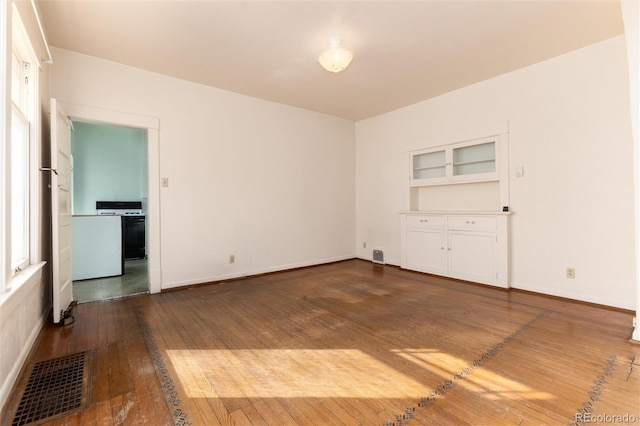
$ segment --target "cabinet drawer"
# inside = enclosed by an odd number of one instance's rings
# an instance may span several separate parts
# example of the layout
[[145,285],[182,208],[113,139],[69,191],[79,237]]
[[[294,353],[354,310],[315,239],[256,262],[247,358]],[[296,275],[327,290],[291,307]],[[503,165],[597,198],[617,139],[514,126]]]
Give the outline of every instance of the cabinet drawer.
[[490,216],[448,216],[448,227],[457,229],[480,230],[495,230],[497,226],[497,221],[496,217]]
[[444,216],[434,215],[407,215],[406,222],[407,226],[416,227],[443,227],[445,223]]

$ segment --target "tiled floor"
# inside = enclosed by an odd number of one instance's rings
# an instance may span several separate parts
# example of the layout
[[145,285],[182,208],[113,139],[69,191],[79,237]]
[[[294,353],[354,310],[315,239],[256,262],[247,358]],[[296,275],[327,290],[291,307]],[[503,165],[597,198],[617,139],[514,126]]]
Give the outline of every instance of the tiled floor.
[[78,281],[73,281],[73,293],[74,299],[81,303],[116,298],[128,295],[148,292],[149,285],[146,259],[130,260],[125,261],[125,272],[122,276]]

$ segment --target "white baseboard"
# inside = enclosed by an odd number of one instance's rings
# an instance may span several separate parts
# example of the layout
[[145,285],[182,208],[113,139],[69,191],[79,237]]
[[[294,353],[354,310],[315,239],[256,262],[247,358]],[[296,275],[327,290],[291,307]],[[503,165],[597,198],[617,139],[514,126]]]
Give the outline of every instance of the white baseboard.
[[187,286],[233,279],[246,277],[268,273],[283,271],[304,267],[314,266],[357,258],[353,255],[345,255],[336,257],[328,258],[317,260],[292,263],[275,266],[242,271],[233,273],[202,277],[194,279],[182,281],[178,281],[163,283],[162,288],[163,290],[170,289],[174,289]]
[[635,310],[635,306],[633,306],[633,300],[621,300],[585,293],[577,294],[573,292],[563,291],[561,289],[549,287],[532,285],[520,282],[511,282],[511,288],[523,290],[550,296],[560,297],[573,300],[607,306],[617,308],[631,310]]

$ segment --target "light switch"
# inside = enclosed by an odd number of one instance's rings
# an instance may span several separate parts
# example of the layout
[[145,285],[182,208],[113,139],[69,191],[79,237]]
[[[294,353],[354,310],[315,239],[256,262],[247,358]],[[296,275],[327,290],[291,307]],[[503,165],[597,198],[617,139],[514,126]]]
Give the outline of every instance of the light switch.
[[516,167],[515,172],[516,177],[523,177],[524,175],[524,167],[520,166],[521,167]]
[[162,178],[161,183],[162,187],[168,187],[169,185],[169,181],[167,177],[163,177],[165,178]]

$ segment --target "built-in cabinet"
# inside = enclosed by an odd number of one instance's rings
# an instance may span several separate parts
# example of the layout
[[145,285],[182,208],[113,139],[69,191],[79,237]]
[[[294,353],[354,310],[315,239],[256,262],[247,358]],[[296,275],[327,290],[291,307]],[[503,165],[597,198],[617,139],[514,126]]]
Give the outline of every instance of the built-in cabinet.
[[480,212],[439,213],[421,212],[413,212],[401,214],[401,267],[408,269],[503,287],[509,287],[508,254],[508,213]]
[[411,181],[410,186],[439,185],[445,183],[477,182],[499,180],[497,161],[498,138],[483,138],[483,139],[453,144],[448,146],[416,151],[411,153]]
[[408,211],[401,214],[401,264],[403,268],[502,287],[509,287],[509,218],[511,214],[509,203],[508,144],[508,122],[502,122],[465,130],[442,137],[425,144],[432,147],[408,152],[409,177],[408,188]]
[[404,251],[402,254],[402,267],[427,272],[442,274],[446,274],[447,270],[447,255],[446,248],[447,244],[446,237],[445,224],[446,218],[442,215],[415,215],[411,214],[403,216],[403,245]]

